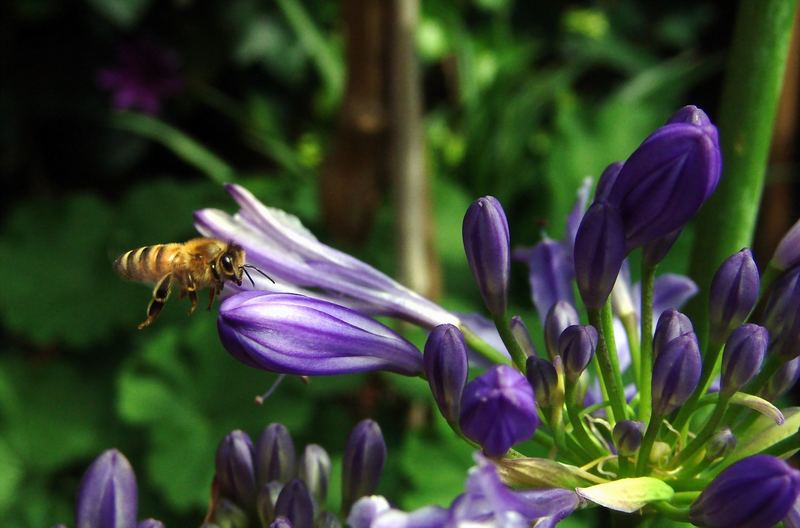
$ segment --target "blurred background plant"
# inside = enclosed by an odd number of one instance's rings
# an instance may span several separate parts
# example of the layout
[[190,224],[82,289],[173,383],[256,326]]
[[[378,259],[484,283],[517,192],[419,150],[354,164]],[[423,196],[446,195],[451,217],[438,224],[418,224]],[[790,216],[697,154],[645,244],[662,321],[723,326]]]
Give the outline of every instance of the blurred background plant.
[[[471,454],[438,417],[424,381],[377,374],[286,381],[262,407],[252,402],[275,378],[236,363],[218,344],[214,310],[186,318],[183,306],[173,301],[153,327],[136,332],[149,296],[147,290],[114,277],[110,260],[134,246],[192,238],[192,211],[211,206],[233,210],[220,184],[231,180],[245,185],[265,202],[295,214],[319,236],[387,272],[410,279],[428,274],[421,287],[452,310],[475,311],[480,305],[458,237],[463,213],[473,198],[490,192],[502,201],[514,227],[511,244],[532,245],[545,234],[557,238],[581,180],[627,154],[678,107],[692,102],[714,115],[734,14],[727,1],[617,1],[553,3],[504,0],[423,1],[411,44],[419,61],[423,119],[419,131],[430,210],[425,232],[432,236],[426,269],[403,269],[396,243],[403,204],[392,197],[398,117],[395,63],[403,1],[393,2],[299,0],[206,2],[134,0],[13,0],[0,7],[2,90],[0,94],[0,165],[4,182],[0,220],[0,330],[0,516],[3,526],[45,526],[70,517],[81,472],[98,453],[113,446],[126,453],[138,471],[141,512],[176,526],[198,525],[207,503],[217,442],[232,429],[258,430],[271,421],[285,423],[299,443],[325,444],[338,468],[346,432],[364,416],[381,423],[390,453],[381,492],[410,509],[429,503],[447,504],[461,488]],[[760,255],[765,256],[795,216],[789,201],[792,186],[778,179]],[[791,105],[776,141],[783,176],[793,171],[794,115]],[[686,270],[692,229],[688,229],[664,267],[680,272]],[[518,312],[534,318],[523,288],[516,288]],[[565,526],[591,526],[596,519],[586,514],[569,517]],[[514,280],[524,285],[526,270],[514,268]],[[796,103],[796,89],[791,87],[782,104]]]

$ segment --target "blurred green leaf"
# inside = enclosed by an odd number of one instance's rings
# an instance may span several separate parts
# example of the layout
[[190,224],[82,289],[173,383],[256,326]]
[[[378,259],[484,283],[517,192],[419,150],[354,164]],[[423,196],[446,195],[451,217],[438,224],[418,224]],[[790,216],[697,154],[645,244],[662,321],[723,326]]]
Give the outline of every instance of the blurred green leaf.
[[128,29],[138,22],[151,3],[151,0],[88,0],[88,2],[93,8],[122,29]]

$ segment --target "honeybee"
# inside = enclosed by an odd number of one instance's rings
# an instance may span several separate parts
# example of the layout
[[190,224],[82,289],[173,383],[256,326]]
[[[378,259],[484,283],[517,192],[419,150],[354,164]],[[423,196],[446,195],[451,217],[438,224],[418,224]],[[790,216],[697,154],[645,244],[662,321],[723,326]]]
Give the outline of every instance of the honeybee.
[[222,291],[225,281],[231,281],[241,286],[243,272],[253,282],[247,268],[253,269],[271,280],[268,276],[254,266],[245,264],[245,252],[242,247],[232,242],[227,243],[211,238],[196,238],[183,243],[170,243],[145,246],[125,252],[114,261],[113,268],[120,275],[126,279],[155,285],[153,291],[151,300],[148,305],[146,319],[137,326],[140,330],[149,325],[156,319],[165,304],[173,286],[180,287],[180,299],[187,295],[192,305],[188,312],[190,316],[197,307],[197,290],[209,287],[209,297],[208,310],[212,306],[215,296]]

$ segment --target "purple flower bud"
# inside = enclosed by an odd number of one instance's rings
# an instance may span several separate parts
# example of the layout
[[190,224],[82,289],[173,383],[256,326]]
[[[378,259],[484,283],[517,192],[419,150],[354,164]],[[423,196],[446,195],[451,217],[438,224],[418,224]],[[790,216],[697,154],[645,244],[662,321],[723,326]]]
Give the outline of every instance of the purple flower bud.
[[725,457],[729,454],[736,448],[736,438],[730,428],[725,427],[714,434],[709,440],[706,449],[705,459],[712,461]]
[[348,526],[352,528],[370,528],[372,524],[381,514],[390,510],[390,506],[387,500],[381,496],[366,496],[361,498],[354,504],[350,510],[346,521]]
[[348,511],[351,505],[360,497],[373,494],[377,488],[383,469],[386,456],[386,447],[379,424],[371,420],[365,419],[358,423],[350,433],[344,452],[342,471],[342,492],[343,510]]
[[467,350],[463,335],[459,329],[451,324],[438,325],[430,334],[425,345],[423,360],[425,375],[428,380],[433,396],[442,414],[449,423],[456,424],[460,413],[460,404],[462,393],[466,384],[468,371]]
[[726,259],[716,272],[711,282],[709,305],[709,321],[712,340],[721,343],[732,330],[743,323],[754,306],[758,298],[760,281],[757,267],[749,249],[745,248]]
[[165,524],[160,521],[152,518],[150,519],[146,519],[140,522],[137,526],[137,528],[165,528]]
[[306,484],[311,494],[319,504],[324,505],[327,498],[328,489],[331,473],[331,461],[329,456],[325,449],[318,445],[314,444],[309,444],[305,448],[300,461],[298,475]]
[[277,518],[284,517],[289,521],[292,528],[313,528],[314,514],[314,509],[312,500],[308,490],[303,480],[295,479],[285,485],[279,495],[275,507],[275,511]]
[[494,315],[501,315],[505,313],[507,305],[507,292],[510,269],[510,237],[508,224],[504,210],[498,200],[491,196],[485,196],[472,203],[465,215],[462,228],[463,243],[468,262],[479,288],[485,304],[490,313]]
[[596,202],[588,209],[581,222],[576,237],[574,251],[574,264],[579,291],[586,307],[590,309],[600,309],[606,301],[615,283],[625,256],[625,244],[622,220],[616,208],[605,202]]
[[782,271],[795,267],[800,261],[800,220],[798,220],[782,238],[777,247],[770,263],[774,267]]
[[512,333],[516,341],[520,345],[526,356],[531,356],[536,355],[535,347],[528,330],[521,317],[516,315],[511,318],[509,326]]
[[661,262],[666,256],[682,232],[682,227],[674,231],[656,239],[644,245],[642,257],[648,266],[654,266]]
[[668,343],[674,339],[683,335],[693,334],[693,327],[691,322],[688,317],[674,309],[664,310],[659,318],[654,334],[653,341],[653,350],[654,358],[657,358]]
[[756,455],[738,461],[720,473],[692,504],[690,508],[690,519],[692,523],[709,528],[761,528],[775,525],[788,514],[800,492],[800,472],[778,458],[766,455]]
[[775,401],[791,389],[797,381],[800,376],[800,356],[783,364],[776,373],[772,375],[766,385],[760,392],[760,396],[769,401]]
[[558,391],[558,380],[556,368],[552,363],[544,359],[541,359],[536,356],[529,356],[526,362],[526,376],[533,390],[537,404],[541,407],[548,407],[553,402],[559,400],[556,394]]
[[565,375],[570,383],[575,383],[580,375],[585,370],[592,358],[596,349],[598,340],[598,335],[596,330],[593,326],[587,325],[573,325],[564,330],[559,339],[559,353],[563,360]]
[[663,416],[672,412],[685,402],[695,390],[699,381],[701,373],[701,358],[696,336],[691,333],[683,335],[672,340],[666,345],[655,360],[652,379],[652,410],[654,415]]
[[269,528],[293,528],[293,524],[285,517],[277,517],[273,522],[269,524]]
[[266,484],[262,485],[257,495],[256,504],[256,509],[262,525],[268,525],[270,521],[275,518],[275,506],[279,495],[284,485],[277,481],[273,481]]
[[290,434],[287,428],[279,423],[272,423],[263,430],[257,442],[255,450],[255,457],[257,480],[260,485],[273,481],[285,483],[295,476],[295,448]]
[[644,245],[683,227],[695,214],[717,186],[721,170],[721,157],[716,129],[707,119],[696,113],[689,121],[685,120],[692,112],[682,111],[674,117],[675,121],[660,127],[647,138],[626,161],[607,196],[607,201],[618,208],[625,228],[625,249],[626,253],[637,247]]
[[136,525],[137,507],[137,487],[134,471],[126,457],[116,449],[111,449],[102,453],[89,467],[83,475],[77,502],[76,519],[77,528],[107,527],[112,528],[128,528]]
[[353,310],[330,302],[295,294],[274,294],[255,291],[246,291],[232,296],[222,303],[218,320],[218,330],[223,344],[232,355],[247,365],[281,373],[303,375],[328,375],[379,370],[385,370],[407,375],[416,375],[422,372],[422,356],[412,344],[384,325]]
[[571,304],[565,301],[558,301],[549,311],[546,317],[544,325],[545,342],[548,354],[552,360],[559,353],[558,342],[560,336],[565,329],[570,326],[579,324],[580,320],[577,312]]
[[767,348],[769,337],[767,330],[763,327],[753,324],[745,324],[736,329],[727,340],[722,358],[721,379],[721,394],[731,395],[749,382],[759,371]]
[[629,456],[635,453],[640,447],[646,427],[643,422],[632,420],[623,420],[616,423],[613,433],[614,444],[619,454],[625,456]]
[[797,309],[785,323],[780,335],[779,340],[776,344],[776,349],[781,359],[785,362],[800,356],[800,309]]
[[234,430],[221,441],[216,451],[216,478],[219,484],[220,494],[246,509],[252,507],[255,503],[257,490],[253,454],[254,449],[250,437],[244,432],[240,430]]
[[594,201],[598,202],[607,201],[609,194],[615,183],[623,166],[623,161],[618,161],[610,164],[599,177],[596,187]]
[[533,391],[525,377],[513,368],[505,365],[497,365],[469,383],[464,392],[461,405],[460,427],[466,436],[480,445],[488,456],[497,457],[503,454],[516,443],[532,436],[538,424]]
[[786,325],[792,322],[800,304],[800,267],[797,267],[782,275],[776,280],[773,286],[770,290],[770,294],[764,309],[764,319],[765,325],[773,336],[778,336]]

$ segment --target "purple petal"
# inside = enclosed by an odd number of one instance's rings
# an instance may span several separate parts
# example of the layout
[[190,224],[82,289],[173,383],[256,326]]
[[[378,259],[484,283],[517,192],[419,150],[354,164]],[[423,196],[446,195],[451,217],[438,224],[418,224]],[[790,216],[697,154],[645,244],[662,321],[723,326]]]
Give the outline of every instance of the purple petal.
[[658,319],[663,311],[672,308],[679,309],[690,299],[698,293],[699,289],[694,281],[687,277],[682,275],[667,273],[656,278],[654,284],[653,307],[653,314],[654,320]]
[[381,514],[373,523],[370,528],[442,528],[449,525],[451,515],[449,511],[443,508],[435,506],[427,506],[410,513],[406,513],[399,510],[391,509]]
[[515,250],[514,255],[515,259],[524,261],[529,268],[529,281],[534,304],[539,315],[540,321],[544,321],[547,313],[554,304],[561,300],[566,301],[573,305],[575,304],[572,282],[575,276],[573,265],[570,254],[562,243],[547,239],[526,250]]
[[[501,338],[493,321],[480,314],[474,313],[461,313],[455,313],[463,323],[472,332],[506,357],[510,359],[510,355],[507,350]],[[470,365],[487,368],[492,365],[468,348],[469,360]]]
[[390,510],[389,502],[383,496],[364,496],[354,503],[347,518],[347,525],[353,528],[371,528],[372,524],[381,514]]

